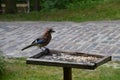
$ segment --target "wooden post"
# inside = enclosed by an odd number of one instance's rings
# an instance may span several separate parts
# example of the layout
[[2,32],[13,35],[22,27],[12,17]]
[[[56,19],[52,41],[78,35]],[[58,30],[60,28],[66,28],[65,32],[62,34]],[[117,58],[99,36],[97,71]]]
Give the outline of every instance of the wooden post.
[[64,75],[63,76],[64,80],[72,80],[72,69],[68,67],[63,67],[63,73]]
[[2,13],[2,1],[0,0],[0,13]]
[[28,5],[27,9],[27,13],[31,12],[30,11],[30,0],[27,0],[27,5]]

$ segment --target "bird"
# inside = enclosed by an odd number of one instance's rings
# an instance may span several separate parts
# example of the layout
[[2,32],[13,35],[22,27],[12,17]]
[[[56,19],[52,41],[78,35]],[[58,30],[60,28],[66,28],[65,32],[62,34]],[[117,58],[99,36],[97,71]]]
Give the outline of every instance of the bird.
[[22,51],[31,47],[36,46],[38,47],[43,51],[42,47],[43,48],[47,49],[49,48],[44,47],[48,45],[52,38],[52,37],[51,33],[56,32],[51,28],[46,28],[43,35],[36,39],[29,45],[25,47],[22,49],[21,48]]

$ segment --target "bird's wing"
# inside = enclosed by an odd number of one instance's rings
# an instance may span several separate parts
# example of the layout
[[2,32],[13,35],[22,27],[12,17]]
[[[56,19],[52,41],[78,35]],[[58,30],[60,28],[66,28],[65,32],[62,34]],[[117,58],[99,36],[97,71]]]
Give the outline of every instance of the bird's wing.
[[34,46],[38,44],[44,44],[46,40],[43,38],[39,38],[35,40],[34,40],[31,45],[29,45],[23,48],[22,50],[24,50],[30,47]]
[[39,38],[35,40],[31,43],[34,44],[42,44],[46,42],[47,41],[43,38]]
[[40,44],[41,44],[45,43],[45,40],[43,39],[37,39],[37,43]]

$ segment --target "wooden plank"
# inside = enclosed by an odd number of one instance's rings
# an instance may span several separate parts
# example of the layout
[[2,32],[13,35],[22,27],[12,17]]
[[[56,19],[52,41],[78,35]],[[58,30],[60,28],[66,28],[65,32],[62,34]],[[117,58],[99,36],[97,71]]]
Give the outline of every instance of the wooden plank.
[[[26,4],[16,4],[17,7],[28,7],[28,6],[27,2]],[[2,4],[2,7],[6,7],[6,5],[4,4]]]
[[[73,55],[82,56],[91,56],[101,58],[104,56],[102,55],[90,54],[83,53],[79,52],[74,52],[64,51],[54,50],[50,50],[50,54],[57,54],[61,53]],[[44,55],[49,54],[45,51],[40,53],[39,53],[35,55],[31,56],[31,58],[39,58],[43,56],[40,54],[46,54]]]
[[47,51],[43,51],[45,52],[41,52],[30,57],[31,58],[39,58],[43,56],[45,56],[49,54]]
[[111,59],[111,56],[106,56],[96,62],[95,63],[96,68],[97,67],[103,64],[109,62],[107,61],[111,61],[112,57]]
[[[62,51],[54,50],[50,50],[50,53],[47,52],[49,51],[45,51],[35,55],[27,59],[26,62],[28,64],[42,65],[51,66],[66,67],[73,68],[88,69],[94,69],[103,64],[111,60],[111,56],[106,56],[93,54],[89,54],[76,52],[70,52]],[[46,56],[52,54],[57,54],[61,53],[61,52],[66,54],[75,55],[82,56],[80,55],[85,56],[92,56],[100,58],[99,60],[93,63],[82,63],[74,62],[62,61],[48,60],[45,59],[41,57],[43,56]]]
[[26,62],[28,64],[41,65],[51,66],[64,67],[78,68],[81,69],[91,69],[92,70],[96,68],[95,64],[84,64],[80,63],[68,62],[52,61],[39,59],[28,58]]
[[100,55],[94,54],[90,54],[79,52],[75,52],[67,51],[55,50],[51,49],[53,50],[50,49],[50,53],[55,53],[53,54],[57,53],[55,54],[59,53],[63,53],[72,55],[85,56],[92,56],[101,58],[105,55],[99,54]]
[[16,4],[17,7],[28,7],[28,6],[27,2],[26,4]]

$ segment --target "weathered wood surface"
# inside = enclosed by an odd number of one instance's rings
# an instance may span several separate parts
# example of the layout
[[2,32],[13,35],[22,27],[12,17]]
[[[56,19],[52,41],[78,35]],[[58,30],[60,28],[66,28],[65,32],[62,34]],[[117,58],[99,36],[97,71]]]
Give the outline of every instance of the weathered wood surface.
[[[103,64],[111,60],[111,56],[104,56],[93,54],[88,54],[76,52],[68,52],[64,51],[50,50],[50,53],[46,52],[48,51],[42,52],[31,57],[27,59],[26,63],[29,64],[42,65],[51,66],[66,67],[73,68],[88,69],[94,69]],[[78,63],[72,62],[58,61],[50,60],[46,60],[41,57],[45,56],[50,55],[54,53],[59,54],[61,52],[67,54],[77,55],[90,56],[95,56],[101,59],[93,63],[88,64],[84,63]]]

